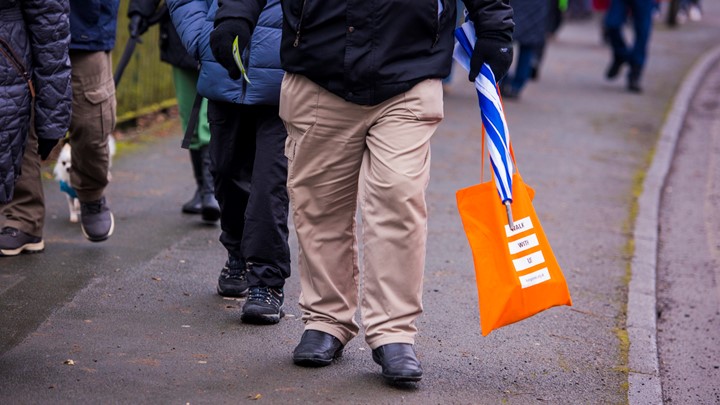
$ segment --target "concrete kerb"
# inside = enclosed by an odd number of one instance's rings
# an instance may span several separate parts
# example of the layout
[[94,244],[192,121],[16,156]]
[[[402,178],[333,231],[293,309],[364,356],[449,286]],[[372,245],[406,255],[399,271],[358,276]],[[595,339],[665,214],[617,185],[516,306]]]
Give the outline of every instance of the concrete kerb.
[[663,404],[662,390],[659,372],[659,364],[657,344],[656,293],[656,275],[658,248],[659,212],[661,195],[670,168],[678,138],[684,122],[690,102],[702,80],[712,66],[720,57],[720,45],[704,54],[695,64],[684,80],[674,98],[673,103],[661,131],[652,162],[643,183],[643,190],[638,201],[638,211],[633,234],[635,247],[631,263],[631,276],[628,295],[627,328],[629,343],[628,401],[630,405]]

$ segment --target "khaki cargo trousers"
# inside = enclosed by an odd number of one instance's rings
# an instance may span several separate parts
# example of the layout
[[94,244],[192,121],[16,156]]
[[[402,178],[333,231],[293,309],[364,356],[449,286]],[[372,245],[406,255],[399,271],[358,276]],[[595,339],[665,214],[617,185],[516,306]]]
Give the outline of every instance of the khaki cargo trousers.
[[[344,344],[357,335],[360,328],[354,317],[359,306],[366,341],[372,349],[390,343],[413,343],[417,331],[415,320],[422,312],[422,290],[427,232],[427,211],[425,193],[429,180],[430,158],[430,139],[444,116],[441,81],[435,79],[423,81],[407,92],[396,96],[378,105],[368,106],[353,104],[329,92],[303,76],[286,73],[281,89],[280,114],[288,131],[285,153],[289,160],[288,186],[294,223],[299,241],[299,271],[302,288],[300,302],[306,329],[323,331],[336,337]],[[356,216],[358,206],[361,214],[362,273],[360,269]]]

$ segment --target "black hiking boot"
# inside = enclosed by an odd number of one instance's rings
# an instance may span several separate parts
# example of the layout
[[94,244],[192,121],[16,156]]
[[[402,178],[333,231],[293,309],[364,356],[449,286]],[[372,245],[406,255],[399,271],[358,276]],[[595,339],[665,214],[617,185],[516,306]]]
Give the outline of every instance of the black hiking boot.
[[222,270],[218,279],[217,292],[220,296],[237,298],[247,296],[248,293],[247,270],[244,264],[240,260],[229,254],[225,265]]
[[284,299],[283,288],[261,287],[251,287],[248,298],[242,309],[241,321],[245,323],[266,325],[278,323],[284,314],[282,310]]

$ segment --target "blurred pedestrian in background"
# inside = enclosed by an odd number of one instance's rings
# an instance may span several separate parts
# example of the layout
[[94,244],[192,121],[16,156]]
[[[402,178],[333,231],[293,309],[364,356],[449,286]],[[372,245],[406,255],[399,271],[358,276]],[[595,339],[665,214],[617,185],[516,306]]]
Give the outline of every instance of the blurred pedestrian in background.
[[42,234],[44,218],[43,190],[40,180],[40,162],[48,157],[53,148],[66,133],[69,126],[72,100],[70,63],[68,51],[70,41],[69,4],[67,0],[48,2],[41,0],[0,0],[0,108],[0,165],[0,256],[12,256],[25,252],[40,252],[45,248]]
[[228,77],[228,71],[215,60],[210,41],[217,5],[217,1],[197,0],[167,0],[173,22],[187,50],[201,65],[197,89],[200,94],[208,99],[208,118],[211,134],[209,149],[216,196],[220,205],[221,241],[228,253],[228,259],[219,276],[217,290],[220,295],[230,297],[249,296],[242,309],[241,320],[248,323],[263,324],[276,324],[283,315],[284,289],[285,280],[290,276],[290,257],[288,241],[288,228],[287,159],[284,153],[287,133],[279,114],[278,105],[283,71],[280,65],[280,50],[282,14],[279,0],[271,0],[263,3],[257,26],[245,32],[237,54],[247,70],[242,75],[232,55],[231,62],[235,68]]
[[[200,63],[187,52],[172,23],[167,5],[158,0],[131,0],[128,10],[130,36],[138,37],[144,34],[153,22],[158,22],[160,32],[159,43],[161,60],[172,66],[173,80],[183,131],[187,130],[188,123],[193,112],[193,105],[196,97]],[[214,189],[210,167],[209,145],[210,131],[207,119],[207,100],[203,98],[199,110],[194,112],[197,116],[197,121],[189,147],[190,158],[197,187],[191,199],[182,205],[181,211],[188,214],[201,214],[202,219],[209,222],[216,222],[220,216],[220,208],[214,194]]]
[[[626,65],[629,69],[627,75],[626,87],[628,91],[639,94],[642,90],[640,83],[647,56],[647,49],[651,33],[655,0],[611,0],[604,21],[605,32],[611,48],[612,54],[611,61],[606,71],[606,78],[610,80],[614,79],[621,73],[621,69]],[[632,20],[632,26],[634,34],[633,42],[629,43],[624,37],[623,28],[629,15]]]
[[676,21],[681,24],[689,20],[695,22],[702,20],[702,9],[700,4],[700,0],[680,0],[680,4],[679,8],[677,12]]
[[[423,371],[414,349],[417,317],[422,313],[422,297],[427,235],[427,210],[425,195],[430,169],[430,139],[443,118],[442,79],[450,74],[457,14],[455,0],[330,1],[283,0],[282,66],[286,71],[281,90],[280,113],[288,131],[285,153],[289,163],[288,187],[292,202],[294,223],[299,241],[300,301],[305,330],[293,354],[293,361],[300,366],[315,367],[326,366],[341,355],[344,345],[360,332],[354,315],[360,307],[366,341],[387,382],[412,382],[421,380]],[[512,60],[512,8],[503,0],[464,0],[478,35],[471,61],[469,79],[473,82],[485,61],[499,79],[504,76]],[[260,11],[267,5],[265,0],[222,0],[210,40],[214,56],[233,77],[241,76],[233,57],[233,44],[257,46],[250,33],[264,22]],[[363,272],[361,276],[356,229],[357,207],[362,211]]]
[[[464,21],[464,15],[465,9],[462,0],[456,0],[457,15],[456,24],[457,26],[461,25]],[[442,83],[443,85],[443,93],[450,93],[450,86],[452,81],[454,66],[451,66],[451,70],[449,75],[443,79]]]
[[511,5],[514,12],[513,19],[515,23],[515,30],[513,34],[514,44],[517,50],[512,71],[502,82],[502,96],[506,99],[518,99],[522,91],[537,65],[537,59],[543,50],[546,38],[548,22],[548,0],[512,0]]
[[548,44],[555,36],[562,25],[564,18],[564,14],[567,9],[567,0],[547,0],[548,4],[547,8],[546,29],[546,35],[545,40],[536,50],[535,56],[533,60],[530,79],[534,80],[538,80],[540,76],[540,71],[545,54],[545,50]]

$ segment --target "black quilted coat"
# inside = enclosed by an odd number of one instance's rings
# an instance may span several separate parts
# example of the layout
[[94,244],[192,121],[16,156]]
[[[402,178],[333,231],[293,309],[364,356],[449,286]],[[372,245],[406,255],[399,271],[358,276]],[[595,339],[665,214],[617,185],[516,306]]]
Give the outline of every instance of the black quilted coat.
[[68,53],[70,38],[68,0],[0,0],[0,205],[12,201],[15,181],[19,177],[23,153],[30,125],[31,105],[34,95],[35,117],[34,127],[39,139],[59,139],[64,136],[69,126],[71,107],[70,63]]

